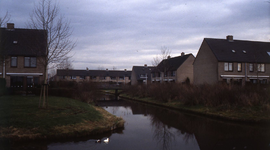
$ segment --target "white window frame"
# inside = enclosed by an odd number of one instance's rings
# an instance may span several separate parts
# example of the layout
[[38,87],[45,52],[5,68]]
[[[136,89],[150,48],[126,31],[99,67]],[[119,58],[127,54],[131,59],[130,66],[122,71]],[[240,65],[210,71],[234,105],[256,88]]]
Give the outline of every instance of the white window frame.
[[237,70],[238,72],[242,72],[242,63],[237,63]]
[[265,72],[265,64],[257,64],[257,71],[260,72]]
[[224,71],[228,72],[229,70],[230,72],[233,71],[233,63],[228,62],[224,62]]
[[255,64],[251,63],[249,65],[249,71],[252,72],[254,71],[254,65]]
[[71,79],[76,79],[76,76],[71,76],[70,75]]

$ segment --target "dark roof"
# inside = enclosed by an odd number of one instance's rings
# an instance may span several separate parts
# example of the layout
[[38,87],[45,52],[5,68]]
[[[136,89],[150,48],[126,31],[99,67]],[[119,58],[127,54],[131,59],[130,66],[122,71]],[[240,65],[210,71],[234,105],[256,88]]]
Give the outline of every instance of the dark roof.
[[192,55],[193,56],[192,54],[188,54],[186,55],[180,56],[167,59],[162,60],[158,65],[155,71],[152,72],[161,72],[159,71],[163,72],[164,70],[169,71],[176,71],[185,61],[188,57]]
[[131,76],[131,71],[127,71],[113,70],[83,70],[64,69],[57,69],[57,76],[93,76],[108,77],[106,76],[115,77],[119,77],[123,76],[124,78],[124,76],[129,77]]
[[133,66],[132,71],[133,71],[135,72],[136,80],[145,80],[145,78],[141,78],[141,75],[145,75],[147,74],[149,80],[151,80],[151,72],[157,67],[149,66]]
[[30,29],[17,29],[19,28],[12,29],[0,28],[0,40],[1,48],[6,55],[27,56],[44,56],[46,51],[47,38],[46,37],[46,31],[44,30]]
[[270,63],[270,55],[266,52],[270,52],[270,43],[268,42],[251,41],[237,40],[229,41],[226,39],[218,39],[206,38],[203,40],[205,40],[214,54],[218,61],[222,61],[222,62],[226,61],[231,62],[249,62],[266,63]]

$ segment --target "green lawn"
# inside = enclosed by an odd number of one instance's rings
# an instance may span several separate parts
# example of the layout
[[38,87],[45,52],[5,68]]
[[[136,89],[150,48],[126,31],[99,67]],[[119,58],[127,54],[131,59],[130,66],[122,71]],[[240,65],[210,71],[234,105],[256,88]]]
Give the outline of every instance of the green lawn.
[[120,119],[110,114],[101,108],[95,107],[86,103],[71,99],[67,98],[59,97],[48,97],[48,109],[38,109],[39,97],[23,96],[0,96],[0,138],[14,138],[23,137],[35,139],[36,138],[42,138],[46,136],[50,136],[54,137],[57,136],[62,137],[67,135],[72,137],[76,132],[76,137],[80,133],[87,134],[94,130],[98,129],[107,128],[108,125],[114,124],[121,121],[121,117]]
[[38,106],[39,101],[39,97],[12,96],[2,96],[0,99],[0,126],[7,127],[11,126],[21,128],[29,128],[40,127],[49,128],[55,126],[60,126],[70,124],[75,124],[83,121],[84,120],[96,121],[102,118],[102,115],[97,111],[91,105],[84,103],[71,99],[59,97],[49,97],[48,100],[49,105],[48,109],[39,109]]

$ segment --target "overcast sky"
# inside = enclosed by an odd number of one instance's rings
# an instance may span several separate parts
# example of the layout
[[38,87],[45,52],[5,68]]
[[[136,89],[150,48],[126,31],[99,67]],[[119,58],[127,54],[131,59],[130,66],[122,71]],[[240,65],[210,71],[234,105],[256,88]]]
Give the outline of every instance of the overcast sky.
[[[152,58],[159,54],[162,46],[168,47],[171,51],[171,57],[179,56],[181,52],[190,53],[196,56],[200,46],[204,38],[219,38],[223,39],[228,35],[233,35],[234,39],[245,40],[263,41],[270,42],[270,4],[268,0],[76,0],[59,0],[60,13],[70,20],[70,25],[73,29],[73,34],[71,38],[77,41],[77,45],[72,52],[74,56],[72,57],[74,69],[84,69],[87,67],[90,69],[97,69],[100,67],[111,70],[115,66],[118,70],[123,69],[131,70],[133,66],[152,65]],[[11,16],[10,22],[15,23],[15,28],[24,28],[35,3],[38,0],[0,0],[0,16],[3,16],[7,10]]]

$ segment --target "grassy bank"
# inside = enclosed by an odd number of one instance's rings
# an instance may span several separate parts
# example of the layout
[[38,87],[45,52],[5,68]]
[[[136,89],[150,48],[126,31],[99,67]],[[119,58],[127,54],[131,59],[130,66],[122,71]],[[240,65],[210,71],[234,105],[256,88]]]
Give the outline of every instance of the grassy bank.
[[128,87],[125,91],[125,95],[121,95],[128,98],[145,102],[153,104],[167,107],[189,112],[205,115],[218,118],[237,121],[254,122],[270,122],[270,92],[269,87],[255,86],[247,86],[245,87],[229,85],[220,84],[214,85],[204,85],[198,86],[178,84],[153,84],[146,86],[138,86]]
[[123,119],[114,116],[109,113],[103,109],[75,100],[67,98],[57,97],[48,97],[49,105],[48,109],[39,109],[38,107],[39,97],[8,96],[0,96],[0,138],[7,138],[17,140],[33,139],[56,138],[76,137],[88,135],[105,132],[111,130],[111,127],[115,126],[118,127],[123,127],[124,122]]

